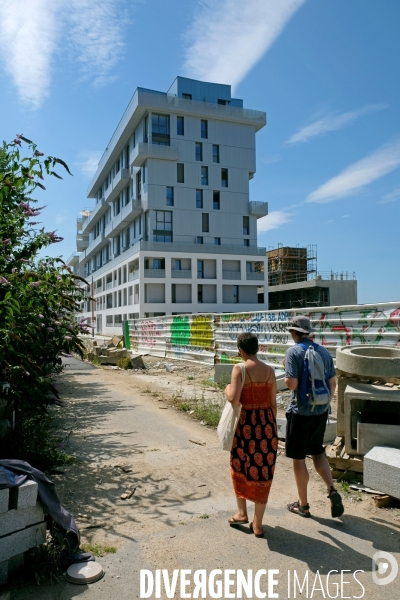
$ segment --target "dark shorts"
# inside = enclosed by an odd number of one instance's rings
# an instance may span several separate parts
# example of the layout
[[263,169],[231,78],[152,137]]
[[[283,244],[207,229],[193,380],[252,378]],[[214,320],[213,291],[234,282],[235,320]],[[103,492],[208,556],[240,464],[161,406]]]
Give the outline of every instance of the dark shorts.
[[304,459],[308,455],[318,455],[324,453],[323,442],[328,415],[328,411],[320,415],[312,416],[307,416],[301,415],[291,412],[286,413],[287,422],[286,433],[286,457],[294,459]]

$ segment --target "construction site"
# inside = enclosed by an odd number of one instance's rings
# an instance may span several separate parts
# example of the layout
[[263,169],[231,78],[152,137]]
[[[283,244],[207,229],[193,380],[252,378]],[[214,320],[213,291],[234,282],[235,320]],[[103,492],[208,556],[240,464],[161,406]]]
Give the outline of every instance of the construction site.
[[268,285],[269,289],[268,302],[270,310],[276,310],[296,308],[319,307],[337,305],[352,305],[357,304],[357,284],[355,272],[317,271],[317,245],[310,245],[303,247],[298,246],[292,247],[279,243],[277,248],[270,248],[267,253],[268,263]]

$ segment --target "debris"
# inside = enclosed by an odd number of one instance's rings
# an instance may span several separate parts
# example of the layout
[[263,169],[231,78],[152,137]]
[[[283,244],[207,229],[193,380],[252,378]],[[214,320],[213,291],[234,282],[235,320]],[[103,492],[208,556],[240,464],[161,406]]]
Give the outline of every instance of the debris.
[[190,415],[194,414],[194,410],[191,410],[187,413]]
[[189,439],[189,441],[193,443],[201,446],[205,446],[206,444],[206,442],[203,442],[192,439]]
[[171,373],[175,370],[175,366],[171,365],[166,363],[165,366],[166,370],[170,373]]
[[166,406],[160,406],[157,408],[162,409],[168,409],[168,407]]
[[115,468],[120,468],[123,472],[128,473],[132,471],[132,468],[130,466],[124,465],[120,465],[118,464],[113,467]]
[[384,384],[384,387],[392,388],[394,387],[394,383],[392,383],[388,382]]
[[134,489],[129,489],[119,497],[123,500],[125,500],[130,499],[135,492],[136,490],[136,488],[132,488]]
[[379,496],[374,496],[374,501],[377,508],[381,508],[391,506],[395,500],[392,496],[388,495],[381,495]]
[[351,484],[349,487],[352,489],[365,492],[367,493],[379,495],[385,495],[381,492],[368,487],[361,484]]

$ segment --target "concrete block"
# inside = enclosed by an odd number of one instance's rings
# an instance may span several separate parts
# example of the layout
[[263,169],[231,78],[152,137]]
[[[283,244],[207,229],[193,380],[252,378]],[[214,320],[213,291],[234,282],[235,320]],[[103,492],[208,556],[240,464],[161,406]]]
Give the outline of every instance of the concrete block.
[[20,509],[24,508],[33,507],[36,505],[38,493],[38,486],[36,482],[29,480],[20,486],[10,488],[10,509]]
[[400,368],[400,348],[380,346],[347,346],[336,349],[336,364],[337,368],[346,373],[368,378],[368,379],[393,378],[399,378]]
[[0,549],[0,563],[7,560],[12,557],[27,551],[31,548],[40,545],[45,542],[46,530],[46,523],[40,523],[14,533],[8,535],[1,538]]
[[364,409],[372,404],[375,410],[379,411],[379,402],[387,402],[400,403],[400,390],[387,388],[383,386],[358,383],[350,383],[346,388],[344,395],[345,434],[345,450],[347,454],[352,455],[358,454],[356,441],[357,429],[357,412]]
[[0,585],[3,585],[7,583],[8,567],[8,561],[6,560],[7,561],[0,562]]
[[[336,434],[336,421],[332,421],[327,424],[323,444],[327,444],[335,440]],[[287,422],[286,418],[281,418],[277,417],[278,439],[286,439],[286,428]]]
[[373,447],[378,446],[396,448],[400,449],[400,425],[393,425],[370,423],[358,423],[357,432],[357,453],[363,455],[369,452]]
[[44,515],[42,507],[38,502],[35,506],[16,510],[10,510],[0,516],[0,544],[2,537],[16,531],[22,530],[28,526],[39,523],[44,521]]
[[0,514],[1,514],[8,511],[9,507],[9,489],[7,488],[5,489],[0,490]]
[[364,485],[394,497],[400,500],[400,449],[382,447],[376,446],[364,456]]

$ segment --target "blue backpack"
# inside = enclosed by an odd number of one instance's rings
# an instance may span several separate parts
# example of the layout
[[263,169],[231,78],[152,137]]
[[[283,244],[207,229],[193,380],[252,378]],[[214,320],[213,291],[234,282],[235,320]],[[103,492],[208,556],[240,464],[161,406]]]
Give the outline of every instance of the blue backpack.
[[324,406],[329,407],[331,399],[331,395],[328,376],[322,359],[316,350],[320,347],[312,341],[311,344],[299,343],[305,350],[303,369],[301,380],[296,392],[297,401],[304,406],[312,406],[312,412],[316,406]]

